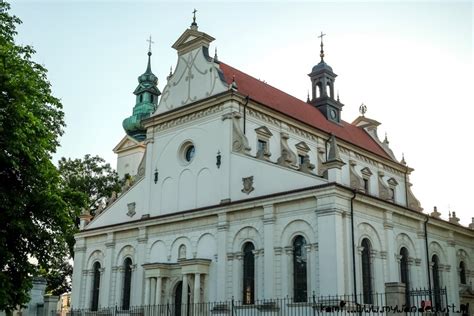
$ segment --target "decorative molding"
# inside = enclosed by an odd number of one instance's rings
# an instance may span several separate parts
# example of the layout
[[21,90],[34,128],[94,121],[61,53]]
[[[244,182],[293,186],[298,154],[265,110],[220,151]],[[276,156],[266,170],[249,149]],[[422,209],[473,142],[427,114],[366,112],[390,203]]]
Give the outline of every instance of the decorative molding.
[[296,162],[297,158],[295,153],[291,150],[287,142],[289,138],[289,134],[285,132],[281,132],[280,137],[280,145],[281,151],[279,159],[278,157],[277,163],[282,166],[288,167],[297,168]]
[[355,167],[357,164],[356,160],[350,159],[349,162],[350,183],[350,187],[359,191],[365,192],[364,182],[364,179],[356,172]]
[[184,124],[194,121],[203,117],[205,117],[218,112],[222,112],[223,107],[222,103],[218,105],[212,106],[205,109],[175,118],[169,120],[158,124],[154,128],[154,132],[158,132]]
[[136,206],[136,203],[134,202],[130,203],[127,204],[128,211],[126,215],[130,217],[132,217],[136,214],[135,210]]
[[392,200],[390,189],[385,183],[383,179],[384,175],[384,172],[380,171],[378,173],[378,182],[379,194],[379,198],[386,200]]
[[251,148],[249,145],[247,137],[244,134],[240,126],[240,122],[241,114],[237,112],[233,112],[225,115],[221,118],[224,120],[230,118],[232,121],[233,128],[232,137],[232,150],[235,152],[239,152],[244,154],[248,154],[250,152]]
[[253,182],[253,176],[249,176],[251,177],[246,177],[242,178],[243,186],[243,190],[242,188],[241,192],[248,194],[247,195],[254,191]]

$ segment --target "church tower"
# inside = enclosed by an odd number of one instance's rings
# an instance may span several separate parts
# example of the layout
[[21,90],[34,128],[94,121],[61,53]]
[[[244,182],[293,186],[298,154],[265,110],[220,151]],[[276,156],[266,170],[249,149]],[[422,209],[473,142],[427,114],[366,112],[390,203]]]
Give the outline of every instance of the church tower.
[[339,102],[339,98],[335,99],[335,94],[334,83],[337,76],[332,69],[324,60],[323,37],[326,35],[322,33],[319,37],[321,40],[321,45],[320,55],[321,61],[313,67],[311,72],[308,76],[311,78],[312,88],[312,96],[310,103],[319,109],[328,120],[336,123],[340,123],[343,104]]
[[148,117],[155,112],[158,102],[158,98],[161,94],[161,93],[157,86],[158,84],[158,79],[151,70],[151,45],[152,41],[150,36],[149,43],[150,45],[148,53],[148,62],[146,70],[143,74],[138,77],[139,84],[133,92],[136,96],[136,103],[133,109],[133,114],[123,121],[122,125],[126,133],[138,141],[143,141],[146,136],[146,130],[141,123],[142,120]]

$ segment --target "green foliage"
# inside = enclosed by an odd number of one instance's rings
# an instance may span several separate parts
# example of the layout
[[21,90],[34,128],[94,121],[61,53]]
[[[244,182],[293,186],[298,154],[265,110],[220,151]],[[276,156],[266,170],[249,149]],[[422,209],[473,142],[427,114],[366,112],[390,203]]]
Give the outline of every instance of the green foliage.
[[32,47],[16,45],[14,39],[16,32],[15,27],[22,21],[8,13],[9,5],[2,1],[0,7],[0,188],[0,310],[11,310],[28,301],[28,292],[31,286],[31,277],[39,273],[39,267],[48,270],[61,258],[67,256],[66,237],[74,228],[73,221],[68,211],[72,204],[67,198],[68,194],[62,187],[58,171],[50,160],[58,145],[58,138],[63,134],[64,120],[61,102],[52,95],[45,68],[31,60],[35,52]]
[[65,204],[66,211],[75,224],[73,227],[65,231],[64,238],[68,247],[68,255],[59,258],[47,269],[43,269],[41,275],[47,279],[47,286],[46,291],[54,295],[59,295],[71,290],[70,282],[72,275],[72,268],[69,262],[73,256],[74,236],[78,229],[80,211],[87,208],[92,215],[99,204],[104,205],[107,198],[110,197],[113,191],[118,192],[120,188],[117,174],[105,160],[100,157],[96,156],[85,155],[83,159],[71,159],[61,158],[58,164],[58,168],[60,175],[60,184],[62,191],[62,197]]
[[76,198],[80,193],[85,199],[85,204],[92,216],[100,204],[104,205],[107,198],[110,197],[113,191],[120,192],[120,186],[117,173],[111,168],[110,164],[106,163],[104,159],[98,156],[85,155],[83,159],[71,159],[61,158],[58,168],[60,172],[64,188],[68,190],[72,193],[77,193]]

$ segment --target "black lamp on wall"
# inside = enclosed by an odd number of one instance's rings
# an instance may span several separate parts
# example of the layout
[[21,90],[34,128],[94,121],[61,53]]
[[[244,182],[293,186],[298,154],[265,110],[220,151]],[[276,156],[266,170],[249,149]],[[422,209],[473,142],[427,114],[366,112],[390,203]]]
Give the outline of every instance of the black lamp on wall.
[[158,174],[158,170],[159,169],[155,168],[154,177],[154,183],[156,184],[158,180],[159,172]]
[[219,150],[216,157],[216,164],[217,168],[220,168],[221,164],[221,154]]

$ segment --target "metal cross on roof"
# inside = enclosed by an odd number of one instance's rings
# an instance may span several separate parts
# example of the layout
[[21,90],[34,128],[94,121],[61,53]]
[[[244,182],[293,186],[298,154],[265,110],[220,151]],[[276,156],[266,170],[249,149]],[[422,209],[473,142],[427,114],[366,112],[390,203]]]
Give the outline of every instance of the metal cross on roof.
[[321,39],[321,45],[320,43],[321,48],[320,53],[321,60],[322,62],[324,57],[323,42],[323,37],[327,35],[325,34],[321,31],[321,34],[317,37]]
[[193,24],[196,24],[196,13],[197,11],[194,7],[193,13],[192,11],[193,15]]
[[147,38],[147,42],[149,43],[149,53],[151,53],[151,45],[155,43],[156,42],[152,41],[152,39],[151,34],[148,40]]

